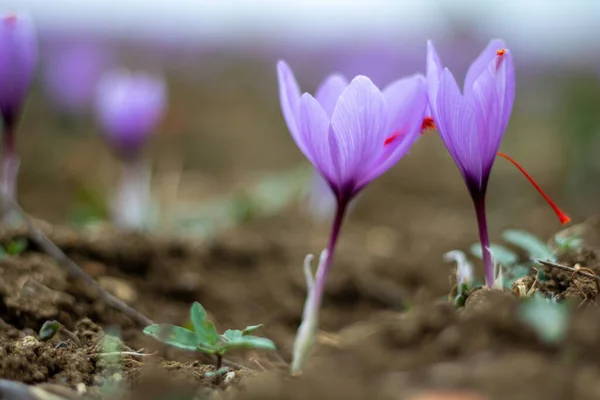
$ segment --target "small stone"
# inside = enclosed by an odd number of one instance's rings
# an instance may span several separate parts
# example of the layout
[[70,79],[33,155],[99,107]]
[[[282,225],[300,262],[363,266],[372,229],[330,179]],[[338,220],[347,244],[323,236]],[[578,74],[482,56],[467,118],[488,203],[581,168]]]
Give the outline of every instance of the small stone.
[[121,279],[114,277],[107,276],[103,276],[98,279],[99,284],[106,290],[115,296],[124,301],[128,303],[134,302],[137,298],[137,293],[135,289],[128,283]]

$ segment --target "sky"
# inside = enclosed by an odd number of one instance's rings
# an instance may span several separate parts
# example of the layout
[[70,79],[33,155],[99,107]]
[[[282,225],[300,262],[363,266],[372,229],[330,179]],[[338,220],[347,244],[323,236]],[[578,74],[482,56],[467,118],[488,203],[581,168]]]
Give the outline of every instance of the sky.
[[272,42],[297,43],[313,47],[326,46],[340,42],[392,36],[412,38],[442,38],[452,21],[463,21],[485,37],[502,37],[513,46],[530,49],[546,59],[560,58],[566,55],[597,54],[600,63],[600,0],[343,0],[65,0],[0,0],[0,9],[15,10],[25,9],[33,15],[40,30],[44,32],[63,31],[107,34],[111,36],[146,37],[168,40],[189,40],[227,45],[243,39],[255,38]]

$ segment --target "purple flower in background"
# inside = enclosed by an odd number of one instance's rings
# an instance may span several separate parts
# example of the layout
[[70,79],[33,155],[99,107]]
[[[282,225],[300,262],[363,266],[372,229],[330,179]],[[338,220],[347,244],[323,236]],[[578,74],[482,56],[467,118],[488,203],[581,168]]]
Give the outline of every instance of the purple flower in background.
[[141,73],[133,74],[126,71],[114,71],[103,76],[98,85],[96,104],[97,117],[109,143],[123,161],[123,170],[121,182],[112,204],[113,221],[121,227],[128,229],[139,229],[145,227],[150,203],[150,171],[141,158],[141,149],[157,128],[165,112],[167,104],[167,93],[166,84],[162,79]]
[[452,74],[448,69],[444,69],[432,43],[428,41],[427,70],[427,78],[429,86],[429,105],[436,125],[441,137],[462,175],[475,206],[484,261],[486,282],[491,288],[494,281],[494,268],[490,253],[485,210],[485,197],[488,181],[495,158],[499,155],[509,160],[523,173],[551,205],[564,224],[570,220],[544,193],[541,189],[516,161],[498,151],[503,136],[509,121],[515,95],[515,81],[512,55],[501,40],[491,40],[487,47],[472,64],[467,72],[462,94]]
[[[19,162],[15,147],[15,137],[17,126],[35,71],[38,55],[38,47],[36,30],[32,21],[28,15],[19,13],[20,14],[7,14],[0,16],[0,114],[3,126],[3,144],[1,189],[8,198],[14,199],[16,195],[16,184]],[[12,217],[5,208],[3,212],[4,222],[12,222]]]
[[38,53],[37,35],[33,22],[27,14],[9,14],[0,17],[0,111],[7,129],[13,129],[19,118],[32,81],[37,63]]
[[112,63],[112,53],[104,46],[91,40],[79,41],[70,41],[52,44],[45,58],[45,65],[43,71],[44,82],[48,94],[52,99],[54,104],[67,113],[76,114],[87,111],[93,100],[98,82],[103,73]]
[[294,347],[294,359],[292,363],[292,373],[300,371],[312,345],[318,322],[318,314],[327,275],[332,263],[334,251],[344,216],[350,201],[367,185],[395,164],[410,148],[420,135],[427,104],[427,85],[423,76],[417,75],[395,81],[381,92],[366,76],[358,76],[349,83],[342,75],[332,75],[321,84],[314,97],[307,93],[302,94],[291,70],[285,62],[280,61],[278,65],[279,88],[282,111],[289,130],[298,147],[319,172],[334,193],[336,201],[336,210],[329,243],[321,258],[314,282],[309,270],[306,275],[309,289],[304,311],[303,322],[299,328]]
[[123,157],[135,156],[141,149],[148,139],[155,131],[162,119],[167,105],[167,92],[165,82],[160,78],[142,73],[134,74],[124,70],[120,70],[107,73],[101,79],[98,84],[96,96],[96,114],[103,131],[112,147]]

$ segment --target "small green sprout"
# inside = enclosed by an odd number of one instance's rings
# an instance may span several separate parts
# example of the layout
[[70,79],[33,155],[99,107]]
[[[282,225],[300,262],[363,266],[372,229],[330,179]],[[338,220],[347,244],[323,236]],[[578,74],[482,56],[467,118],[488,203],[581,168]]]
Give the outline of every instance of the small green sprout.
[[[51,320],[44,323],[40,329],[39,336],[41,341],[48,341],[57,336],[57,334],[61,334],[69,339],[74,343],[80,347],[81,343],[77,335],[66,328],[59,322],[55,320]],[[62,343],[63,345],[66,343]]]
[[564,252],[577,250],[582,247],[583,241],[580,236],[575,234],[570,236],[563,236],[560,234],[556,234],[554,238],[555,242],[557,246],[557,251]]
[[17,256],[21,254],[28,249],[28,240],[24,238],[17,238],[10,241],[6,247],[0,245],[0,258],[3,258],[7,256]]
[[60,328],[60,323],[57,321],[54,320],[50,321],[46,321],[42,326],[39,332],[39,336],[41,341],[47,341],[55,337],[58,332]]
[[[504,246],[496,244],[491,244],[490,248],[495,259],[503,268],[503,287],[508,288],[512,288],[515,282],[530,275],[535,266],[532,260],[537,259],[556,261],[558,252],[567,248],[562,246],[561,243],[571,249],[576,249],[580,242],[575,238],[559,242],[559,247],[553,251],[544,243],[532,234],[522,230],[515,230],[511,229],[503,232],[502,237],[506,242],[524,250],[527,255],[527,259],[523,259],[515,252]],[[481,259],[481,247],[479,243],[471,245],[470,250],[471,254]],[[543,269],[537,269],[536,277],[538,282],[543,282],[546,278]]]
[[263,325],[248,326],[243,330],[226,330],[222,335],[218,333],[213,323],[208,319],[206,311],[197,301],[191,306],[190,316],[195,331],[178,326],[169,324],[156,324],[146,327],[143,332],[168,345],[185,350],[198,351],[207,354],[215,355],[217,359],[216,370],[220,372],[222,365],[222,359],[225,353],[232,349],[254,349],[275,350],[276,346],[270,339],[249,335]]

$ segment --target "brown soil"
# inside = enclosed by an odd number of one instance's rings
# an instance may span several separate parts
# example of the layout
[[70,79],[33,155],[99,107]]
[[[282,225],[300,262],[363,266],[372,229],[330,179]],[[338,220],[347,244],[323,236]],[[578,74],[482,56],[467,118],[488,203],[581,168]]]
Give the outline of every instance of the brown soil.
[[[39,225],[50,237],[104,287],[156,321],[186,324],[189,307],[193,301],[201,301],[220,330],[264,322],[262,334],[278,343],[278,353],[249,352],[228,356],[233,373],[226,378],[206,378],[204,372],[214,370],[211,359],[167,348],[143,335],[134,321],[106,305],[95,292],[71,277],[50,257],[40,252],[30,239],[28,249],[17,257],[0,258],[0,377],[33,385],[67,399],[88,396],[96,398],[116,394],[142,399],[170,396],[250,399],[367,398],[395,399],[442,398],[478,398],[477,393],[496,399],[600,399],[600,341],[600,311],[594,306],[597,289],[592,279],[549,269],[541,290],[587,303],[573,311],[566,338],[558,344],[546,344],[519,317],[520,300],[511,293],[481,289],[470,294],[463,310],[455,310],[441,298],[436,279],[416,278],[397,284],[377,271],[360,269],[366,255],[343,242],[327,290],[317,347],[303,377],[289,378],[287,371],[291,345],[300,317],[305,290],[298,262],[306,250],[297,247],[298,237],[287,225],[302,226],[302,220],[291,217],[260,221],[262,235],[256,235],[252,225],[224,233],[215,240],[200,245],[183,241],[103,230],[77,233],[68,229]],[[561,263],[600,272],[594,245],[587,240],[581,251],[561,255]],[[118,332],[123,339],[122,350],[131,353],[138,351],[146,355],[122,355],[120,362],[111,361],[103,346],[103,328]],[[40,342],[37,332],[46,320],[57,320],[78,339],[62,333],[48,342]],[[25,231],[3,231],[0,236],[3,246],[18,238],[29,238]],[[583,226],[593,230],[595,219]]]

